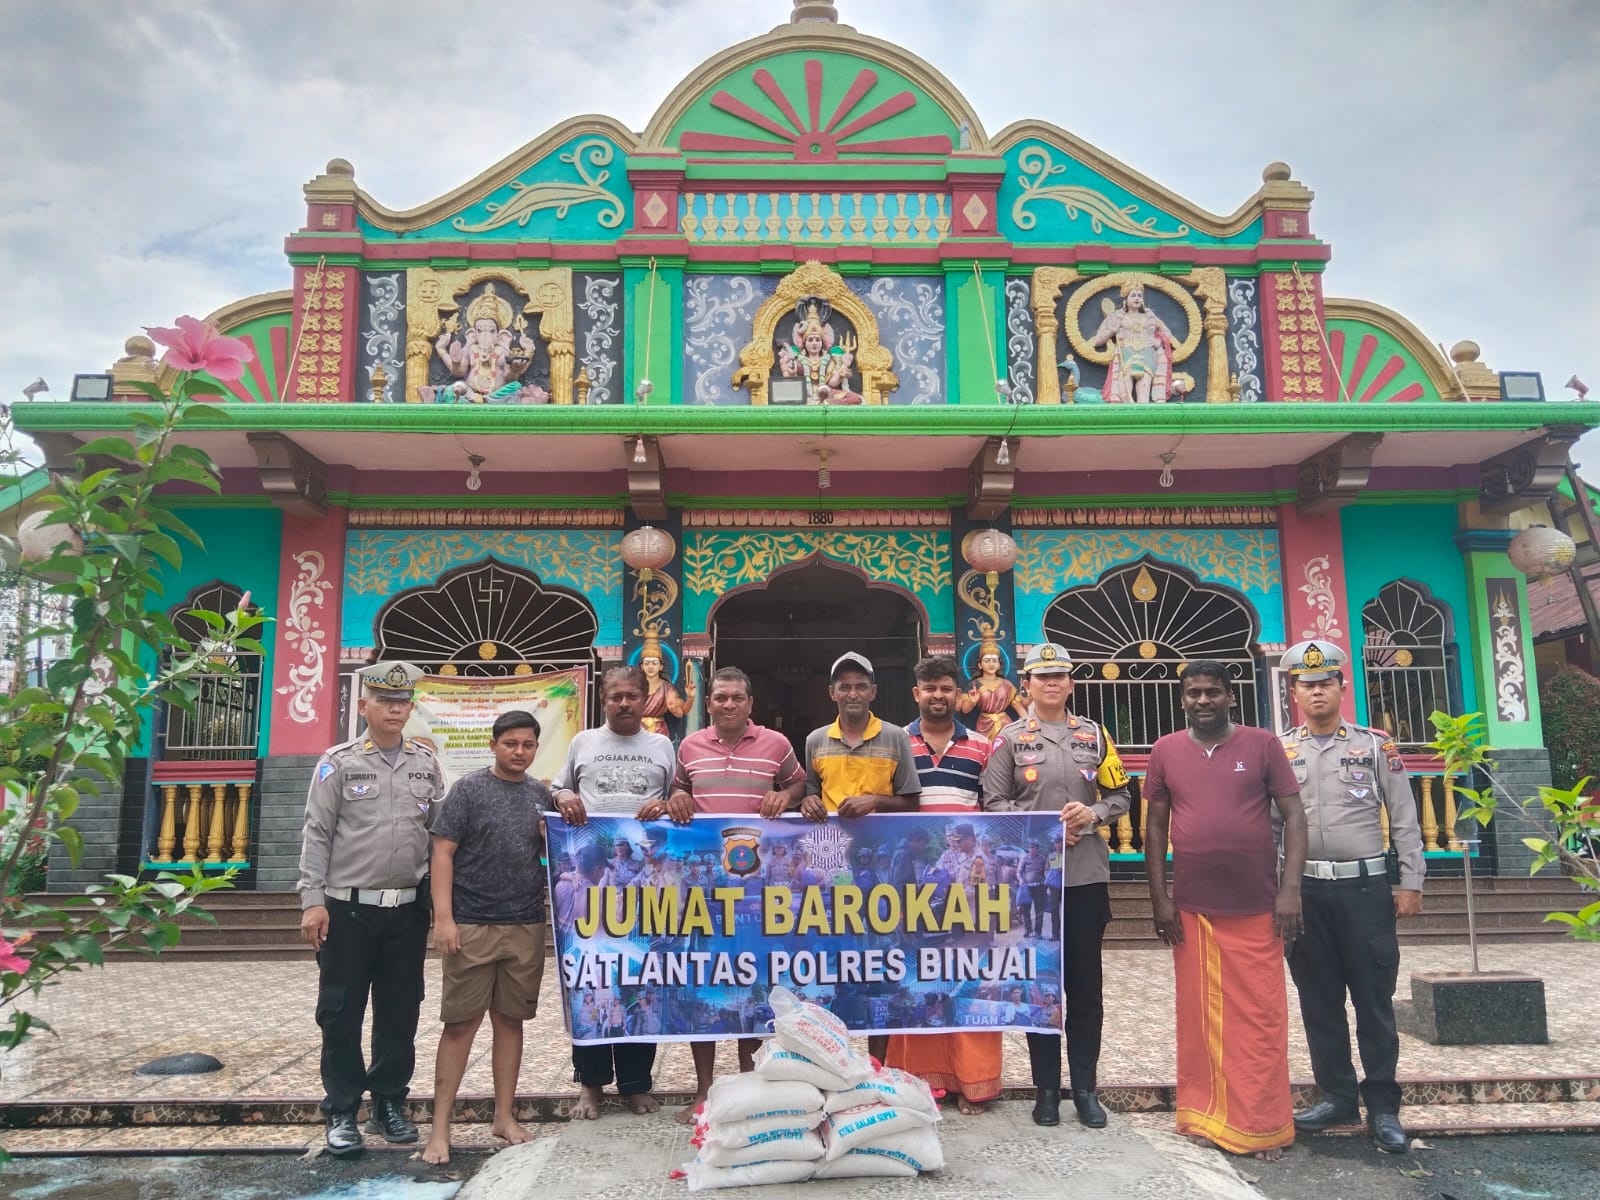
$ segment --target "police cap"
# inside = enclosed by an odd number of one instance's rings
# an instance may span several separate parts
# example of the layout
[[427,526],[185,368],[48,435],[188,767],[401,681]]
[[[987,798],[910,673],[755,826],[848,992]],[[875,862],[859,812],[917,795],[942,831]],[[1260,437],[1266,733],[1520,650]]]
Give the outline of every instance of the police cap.
[[1072,662],[1070,654],[1064,647],[1052,642],[1044,642],[1034,647],[1027,656],[1023,665],[1024,674],[1033,675],[1070,674]]
[[406,662],[378,662],[361,671],[359,676],[362,687],[382,698],[411,700],[417,682],[425,673],[419,668]]
[[1285,652],[1280,661],[1280,668],[1288,673],[1292,680],[1301,680],[1312,682],[1331,678],[1340,673],[1345,665],[1345,655],[1337,646],[1330,643],[1308,640],[1293,645]]

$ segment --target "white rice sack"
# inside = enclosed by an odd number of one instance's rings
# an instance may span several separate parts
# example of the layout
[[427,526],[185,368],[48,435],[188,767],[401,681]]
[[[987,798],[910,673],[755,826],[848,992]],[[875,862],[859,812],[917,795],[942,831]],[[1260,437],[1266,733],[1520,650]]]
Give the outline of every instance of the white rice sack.
[[757,1144],[768,1135],[785,1130],[792,1130],[803,1133],[816,1129],[823,1119],[823,1113],[819,1110],[803,1114],[789,1114],[739,1121],[702,1124],[698,1127],[703,1144],[735,1149]]
[[906,1130],[874,1142],[858,1145],[837,1158],[818,1164],[813,1178],[841,1178],[863,1176],[910,1176],[918,1173],[941,1170],[944,1165],[942,1149],[935,1130],[931,1125]]
[[791,1076],[776,1080],[756,1074],[742,1073],[720,1077],[713,1082],[700,1115],[701,1121],[711,1124],[784,1116],[806,1116],[822,1109],[824,1097],[815,1085]]
[[755,1075],[770,1081],[800,1081],[827,1092],[849,1089],[854,1083],[801,1053],[786,1049],[769,1039],[757,1052],[754,1059]]
[[734,1148],[708,1143],[700,1148],[695,1161],[706,1166],[729,1167],[745,1166],[768,1160],[803,1160],[809,1162],[821,1158],[824,1153],[823,1143],[816,1133],[803,1129],[776,1130],[759,1136],[743,1147]]
[[774,988],[768,997],[776,1015],[773,1022],[775,1039],[783,1048],[805,1056],[850,1084],[868,1077],[872,1071],[871,1061],[853,1050],[850,1043],[850,1032],[842,1020],[817,1005],[801,1001],[786,989]]
[[816,1164],[812,1179],[833,1179],[857,1177],[914,1177],[919,1173],[915,1167],[897,1158],[874,1153],[870,1150],[853,1150],[834,1160],[826,1160]]
[[831,1113],[865,1105],[881,1104],[928,1113],[937,1119],[939,1114],[938,1103],[926,1081],[899,1068],[886,1068],[845,1090],[829,1089],[833,1093],[826,1097],[824,1110]]
[[910,1129],[931,1127],[936,1118],[925,1113],[880,1104],[828,1114],[823,1129],[828,1160],[833,1161],[854,1148],[881,1142],[886,1136]]
[[811,1161],[789,1160],[766,1160],[735,1167],[722,1167],[708,1166],[697,1161],[686,1164],[683,1169],[690,1191],[802,1182],[811,1178],[815,1164]]

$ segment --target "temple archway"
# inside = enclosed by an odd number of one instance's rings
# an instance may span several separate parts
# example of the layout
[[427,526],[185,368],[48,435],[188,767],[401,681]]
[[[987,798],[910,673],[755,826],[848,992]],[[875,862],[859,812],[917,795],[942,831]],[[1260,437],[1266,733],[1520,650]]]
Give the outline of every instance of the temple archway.
[[838,714],[827,693],[829,667],[839,655],[850,649],[865,655],[874,665],[878,689],[873,711],[886,721],[904,725],[917,714],[911,699],[912,670],[923,650],[925,627],[920,606],[898,589],[873,585],[860,573],[820,557],[776,571],[764,585],[728,594],[712,611],[713,652],[706,676],[721,666],[737,666],[751,677],[755,703],[752,719],[785,733],[800,754],[809,730],[832,720]]
[[1056,598],[1047,609],[1043,621],[1045,637],[1068,648],[1073,660],[1073,710],[1104,725],[1118,746],[1142,754],[1159,736],[1185,728],[1178,675],[1188,662],[1202,659],[1217,660],[1227,669],[1237,703],[1233,718],[1243,724],[1259,725],[1256,642],[1258,625],[1252,605],[1233,590],[1203,583],[1184,570],[1148,557],[1104,573],[1097,583],[1069,589]]

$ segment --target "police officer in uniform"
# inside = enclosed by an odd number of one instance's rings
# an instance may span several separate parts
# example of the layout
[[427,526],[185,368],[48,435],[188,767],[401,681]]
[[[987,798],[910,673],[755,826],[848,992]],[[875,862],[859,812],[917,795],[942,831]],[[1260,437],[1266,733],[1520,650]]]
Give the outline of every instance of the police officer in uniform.
[[[1392,1002],[1399,958],[1395,918],[1419,914],[1425,858],[1413,794],[1396,744],[1382,731],[1343,721],[1340,710],[1345,688],[1343,654],[1336,646],[1309,640],[1290,647],[1281,659],[1304,723],[1281,738],[1300,785],[1308,826],[1308,847],[1302,889],[1304,931],[1288,953],[1321,1102],[1293,1116],[1297,1129],[1311,1133],[1359,1121],[1357,1079],[1352,1063],[1344,996],[1348,993],[1356,1013],[1357,1038],[1364,1076],[1359,1088],[1373,1142],[1382,1152],[1404,1153],[1409,1143],[1398,1117],[1401,1093],[1395,1078],[1399,1048]],[[1399,889],[1391,893],[1380,815],[1385,808],[1399,869]]]
[[[308,795],[298,886],[302,904],[301,934],[316,949],[320,975],[316,1015],[322,1034],[321,1068],[328,1149],[338,1155],[360,1152],[364,1143],[355,1118],[364,1093],[370,1091],[374,1103],[366,1128],[393,1143],[415,1143],[419,1130],[405,1115],[404,1101],[414,1069],[414,1044],[423,989],[423,969],[430,919],[426,882],[431,808],[444,795],[443,774],[432,750],[403,736],[420,670],[406,663],[379,663],[360,674],[359,710],[368,725],[364,735],[330,748],[319,760]],[[370,991],[373,1009],[372,1060],[368,1068],[362,1055],[362,1028]]]
[[[1080,1123],[1092,1128],[1104,1127],[1107,1118],[1095,1092],[1103,1022],[1101,944],[1110,917],[1108,844],[1095,831],[1129,811],[1128,778],[1115,747],[1097,723],[1066,711],[1073,689],[1070,654],[1061,646],[1048,642],[1035,647],[1023,664],[1032,706],[1029,716],[1005,728],[996,739],[982,777],[983,805],[990,811],[1059,811],[1066,847],[1062,867],[1062,958],[1066,1013],[1066,1052],[1072,1096]],[[1029,1032],[1030,1063],[1037,1096],[1032,1115],[1037,1125],[1059,1124],[1061,1038]]]

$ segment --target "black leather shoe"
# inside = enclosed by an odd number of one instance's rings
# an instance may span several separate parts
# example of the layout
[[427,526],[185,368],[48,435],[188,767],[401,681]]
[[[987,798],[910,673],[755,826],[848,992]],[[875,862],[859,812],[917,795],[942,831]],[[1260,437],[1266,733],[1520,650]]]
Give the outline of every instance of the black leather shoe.
[[390,1144],[410,1144],[419,1140],[418,1126],[406,1117],[403,1102],[374,1096],[372,1106],[372,1112],[364,1127],[367,1132],[380,1135]]
[[1058,1088],[1038,1088],[1035,1103],[1032,1112],[1032,1119],[1038,1126],[1055,1126],[1060,1124],[1059,1108],[1060,1104],[1060,1092]]
[[1368,1123],[1374,1146],[1380,1151],[1391,1154],[1405,1153],[1408,1148],[1408,1138],[1396,1114],[1387,1113],[1369,1114]]
[[329,1152],[336,1156],[344,1156],[359,1153],[364,1149],[364,1140],[357,1126],[355,1112],[329,1114],[326,1119],[326,1141]]
[[1093,1090],[1073,1090],[1072,1097],[1079,1122],[1087,1128],[1104,1128],[1107,1123],[1107,1114]]
[[1297,1130],[1309,1133],[1318,1133],[1337,1126],[1359,1124],[1360,1113],[1356,1108],[1345,1106],[1329,1100],[1322,1100],[1306,1109],[1293,1115],[1293,1122]]

